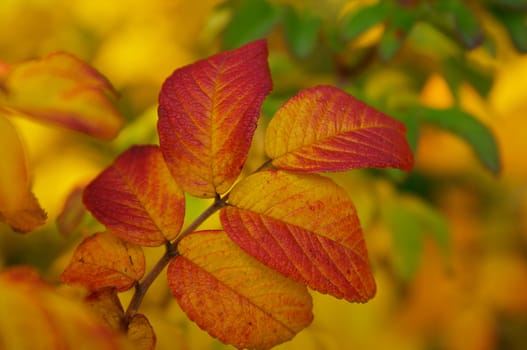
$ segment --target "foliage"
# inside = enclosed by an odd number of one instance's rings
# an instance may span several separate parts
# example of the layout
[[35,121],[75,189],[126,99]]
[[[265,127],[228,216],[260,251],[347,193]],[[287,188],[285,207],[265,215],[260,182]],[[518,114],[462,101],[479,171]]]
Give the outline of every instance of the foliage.
[[[453,349],[524,348],[527,300],[518,290],[527,285],[525,166],[525,92],[520,88],[527,79],[525,56],[525,1],[406,1],[346,0],[310,1],[280,0],[130,1],[125,12],[119,5],[102,1],[6,0],[0,9],[0,126],[0,221],[7,223],[0,228],[0,292],[5,314],[0,333],[0,348],[30,348],[29,327],[40,343],[68,348],[82,343],[99,348],[150,348],[227,348],[200,330],[190,319],[222,342],[266,348],[295,336],[278,349],[356,348]],[[349,128],[339,104],[366,111],[369,121],[389,114],[405,124],[406,137],[417,160],[412,172],[352,168],[400,166],[387,149],[369,128],[336,136],[326,124]],[[232,50],[265,36],[269,44],[269,56],[244,66],[252,71],[235,90],[213,88],[228,83],[209,63],[219,56],[191,63],[219,51]],[[228,101],[254,96],[258,103],[231,105],[220,103],[206,110],[207,96],[217,92]],[[361,266],[364,282],[334,274],[339,266]],[[33,265],[45,279],[55,282],[60,278],[83,288],[47,285],[32,269],[10,267],[18,264]],[[376,297],[363,306],[344,302],[312,291],[307,293],[305,287],[352,301],[365,301],[376,290]],[[201,117],[197,123],[178,124],[181,107]],[[321,122],[312,124],[303,111],[320,105],[328,109],[315,113]],[[159,108],[165,127],[155,128],[159,86],[170,75],[161,92]],[[363,157],[343,150],[356,149],[363,138],[380,148],[360,147]],[[360,241],[356,257],[340,238]],[[383,130],[398,135],[402,128],[389,122]],[[338,235],[340,231],[352,232],[351,226],[360,228],[356,236]],[[198,148],[203,162],[192,161]],[[156,278],[167,266],[168,278]],[[275,242],[288,242],[284,253]],[[241,113],[248,124],[234,122]],[[192,81],[202,81],[198,91]],[[174,142],[176,137],[194,142]]]
[[[344,191],[331,180],[308,173],[324,171],[340,171],[360,167],[397,167],[409,170],[413,161],[403,125],[333,87],[321,86],[300,92],[279,110],[267,129],[266,152],[270,159],[251,175],[235,183],[244,165],[263,100],[271,89],[266,41],[256,41],[235,50],[225,52],[176,70],[163,85],[160,95],[158,127],[161,145],[134,146],[118,157],[116,161],[87,186],[84,192],[84,204],[116,237],[107,233],[88,237],[80,245],[61,277],[64,282],[80,284],[96,294],[100,289],[111,287],[123,292],[135,286],[136,291],[125,316],[132,320],[150,284],[167,264],[170,289],[184,311],[201,327],[214,336],[239,348],[269,348],[292,337],[312,322],[311,299],[304,286],[351,301],[365,302],[373,296],[375,289],[364,241],[354,206]],[[184,192],[203,198],[215,197],[213,205],[180,233],[184,217]],[[157,246],[166,245],[166,252],[142,282],[145,261],[140,246]],[[219,209],[223,231],[196,231],[199,225]]]
[[[461,110],[459,106],[444,112],[420,108],[416,95],[426,76],[434,72],[442,71],[455,97],[463,83],[468,83],[483,97],[487,97],[491,82],[489,68],[469,60],[467,51],[480,47],[492,55],[495,45],[494,38],[485,32],[482,16],[489,11],[508,28],[517,28],[510,33],[514,42],[527,29],[516,27],[505,18],[523,8],[520,2],[512,4],[499,1],[481,4],[466,4],[461,1],[364,1],[350,2],[347,10],[340,14],[339,20],[335,22],[328,12],[331,8],[315,13],[311,7],[303,7],[260,0],[256,1],[241,1],[225,31],[224,46],[228,48],[268,33],[275,25],[282,24],[284,39],[291,53],[307,64],[306,68],[311,71],[327,66],[326,62],[335,62],[334,69],[339,76],[343,88],[360,94],[369,88],[363,84],[371,82],[368,67],[374,67],[381,72],[385,70],[381,65],[393,59],[392,67],[400,69],[397,79],[403,76],[409,80],[402,89],[395,80],[391,86],[375,87],[377,96],[373,99],[360,95],[369,102],[391,115],[398,116],[407,124],[430,124],[450,130],[468,142],[485,167],[495,174],[499,174],[500,164],[497,146],[487,127],[471,114]],[[453,124],[446,125],[446,118],[454,119]],[[366,43],[361,43],[361,39],[367,36]],[[267,9],[263,13],[258,11],[261,7]],[[525,13],[516,15],[524,19]],[[516,49],[522,50],[521,44]],[[233,33],[244,33],[237,36]],[[396,58],[403,55],[404,59]]]

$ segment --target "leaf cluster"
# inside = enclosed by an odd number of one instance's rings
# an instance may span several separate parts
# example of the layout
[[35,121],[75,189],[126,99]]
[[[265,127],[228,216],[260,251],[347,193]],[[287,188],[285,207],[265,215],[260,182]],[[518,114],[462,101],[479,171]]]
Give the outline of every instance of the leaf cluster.
[[[172,294],[188,317],[213,336],[236,347],[266,349],[290,339],[312,321],[312,300],[306,287],[354,302],[365,302],[375,295],[375,285],[361,228],[354,205],[345,191],[332,180],[316,173],[341,171],[365,167],[411,169],[413,162],[404,124],[371,107],[336,87],[322,85],[303,90],[286,102],[276,113],[266,129],[264,149],[269,159],[250,175],[240,178],[256,128],[263,102],[272,89],[266,40],[258,40],[231,51],[226,51],[178,69],[164,82],[159,96],[158,123],[159,145],[135,145],[125,151],[87,186],[83,195],[84,205],[108,230],[88,237],[78,246],[71,261],[60,277],[65,283],[84,285],[98,305],[114,305],[102,312],[114,328],[128,330],[141,319],[143,339],[148,349],[156,342],[145,317],[137,311],[151,284],[167,266],[167,280]],[[185,195],[213,199],[213,204],[184,228]],[[147,274],[143,248],[165,246],[165,253]],[[218,230],[197,230],[204,221],[218,211],[222,228]],[[133,288],[135,294],[124,312],[116,294]]]
[[[289,78],[285,80],[301,86],[307,80],[319,80],[331,75],[342,88],[388,114],[400,119],[407,125],[411,147],[415,150],[422,127],[431,126],[445,130],[466,142],[484,167],[494,175],[499,174],[501,167],[499,148],[492,133],[483,121],[460,104],[460,92],[467,85],[485,100],[492,87],[492,75],[496,68],[496,58],[511,50],[521,53],[526,51],[525,42],[527,7],[525,1],[461,1],[457,0],[439,1],[355,1],[341,8],[337,5],[318,6],[310,3],[308,7],[289,2],[278,2],[265,0],[249,1],[230,1],[224,6],[231,11],[231,18],[221,36],[225,48],[234,47],[263,36],[279,35],[294,60],[274,64]],[[446,108],[439,100],[436,106],[422,106],[419,95],[427,81],[436,74],[444,77],[454,101]],[[289,83],[278,87],[267,105],[272,110],[291,94],[292,87]],[[497,25],[507,34],[512,48],[504,47],[502,38],[497,36]]]

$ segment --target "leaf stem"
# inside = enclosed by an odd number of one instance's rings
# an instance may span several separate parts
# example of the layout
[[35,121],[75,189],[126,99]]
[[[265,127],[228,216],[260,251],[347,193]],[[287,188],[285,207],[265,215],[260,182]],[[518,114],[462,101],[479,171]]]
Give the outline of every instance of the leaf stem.
[[216,195],[214,203],[210,206],[199,216],[183,231],[182,231],[171,245],[175,249],[181,240],[190,233],[194,232],[196,228],[200,226],[204,221],[218,210],[226,205],[226,200],[218,195]]
[[135,284],[135,291],[126,311],[125,318],[126,325],[130,322],[131,318],[136,314],[143,300],[146,293],[150,286],[172,259],[178,256],[177,246],[184,237],[193,232],[208,218],[218,210],[226,205],[226,200],[218,195],[217,195],[213,204],[210,206],[202,213],[187,227],[182,231],[174,241],[175,242],[166,241],[166,250],[159,260],[144,278],[143,278],[141,282]]

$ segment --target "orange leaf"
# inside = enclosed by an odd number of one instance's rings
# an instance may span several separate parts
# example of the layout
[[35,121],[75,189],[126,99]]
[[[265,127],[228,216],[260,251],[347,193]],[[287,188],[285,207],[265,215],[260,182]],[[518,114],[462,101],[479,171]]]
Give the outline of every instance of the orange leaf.
[[130,341],[135,345],[135,350],[154,350],[156,343],[156,337],[153,329],[150,323],[146,317],[142,314],[135,314],[131,319],[128,326],[127,331],[127,336]]
[[69,54],[62,52],[58,52],[41,59],[32,60],[12,66],[4,80],[5,101],[0,100],[0,105],[37,119],[50,122],[103,139],[110,139],[116,136],[123,123],[122,116],[113,103],[117,94],[106,78],[85,62]]
[[372,167],[394,167],[410,171],[413,164],[413,157],[405,136],[406,132],[404,124],[385,115],[337,88],[329,86],[320,86],[304,90],[288,101],[278,110],[267,128],[265,140],[265,149],[274,166],[282,169],[299,172],[342,171],[355,168]]
[[349,199],[345,191],[328,178],[313,174],[293,174],[281,171],[265,171],[249,176],[234,187],[229,196],[229,205],[221,210],[221,221],[229,236],[245,251],[270,267],[318,291],[351,301],[365,302],[375,294],[375,283],[371,272],[365,243],[354,205]]
[[178,249],[181,255],[172,260],[168,268],[168,276],[170,289],[182,308],[192,320],[214,337],[240,348],[266,349],[290,339],[312,321],[312,300],[305,287],[283,276],[262,264],[246,254],[230,240],[223,231],[203,231],[194,233],[186,237],[180,242]]
[[168,240],[174,239],[179,232],[184,219],[184,194],[171,176],[158,146],[133,146],[122,154],[85,189],[84,196],[84,202],[86,206],[98,220],[106,226],[108,230],[125,240],[143,246],[158,246],[163,244]]
[[114,287],[119,291],[124,291],[130,289],[136,282],[142,278],[145,270],[145,260],[141,247],[130,244],[109,233],[97,233],[85,239],[77,248],[70,263],[65,269],[61,275],[61,280],[66,283],[75,284],[79,284],[90,290],[95,290],[107,287]]
[[16,130],[9,120],[0,115],[0,158],[2,161],[0,163],[0,222],[5,222],[18,232],[28,232],[43,224],[47,216],[32,193],[31,188],[25,152],[21,141]]
[[127,336],[130,342],[134,344],[136,350],[152,350],[155,348],[156,338],[153,330],[147,318],[141,314],[135,314],[126,325],[126,316],[115,288],[104,288],[91,293],[86,299],[87,304],[91,307],[94,312],[102,318],[110,328],[120,332],[126,330]]
[[29,268],[19,267],[0,272],[0,349],[20,349],[29,350],[52,349],[96,349],[105,350],[134,349],[130,343],[102,323],[98,317],[84,304],[68,298],[58,293],[41,279],[35,271]]
[[265,40],[259,40],[232,51],[226,51],[177,70],[163,84],[159,98],[159,113],[158,130],[161,148],[173,175],[177,181],[186,192],[199,197],[213,197],[228,190],[236,179],[245,162],[256,126],[262,102],[272,88],[272,84],[267,59],[267,46]]
[[99,289],[94,291],[86,297],[86,303],[110,328],[120,332],[125,328],[124,319],[124,311],[120,300],[117,294],[117,289],[113,287]]

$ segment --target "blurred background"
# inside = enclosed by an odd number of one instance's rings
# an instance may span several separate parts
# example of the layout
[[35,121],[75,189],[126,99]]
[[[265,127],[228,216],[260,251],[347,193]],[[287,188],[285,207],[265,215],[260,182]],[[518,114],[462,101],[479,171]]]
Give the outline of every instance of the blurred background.
[[[279,106],[303,88],[321,84],[336,85],[406,124],[416,159],[415,168],[409,175],[393,170],[364,169],[330,175],[347,190],[358,209],[378,287],[377,296],[365,305],[353,304],[314,292],[314,324],[277,349],[527,349],[527,54],[527,2],[510,0],[464,1],[287,0],[191,1],[178,0],[122,1],[82,0],[1,0],[0,9],[0,60],[12,64],[65,50],[90,63],[110,81],[119,94],[118,108],[126,121],[119,135],[111,141],[101,141],[77,132],[25,118],[10,118],[25,146],[34,194],[48,214],[47,224],[26,235],[17,235],[6,225],[0,224],[0,267],[23,264],[35,266],[49,281],[56,281],[79,240],[100,227],[79,205],[79,190],[131,144],[156,143],[157,97],[162,82],[177,68],[225,49],[235,48],[256,38],[267,37],[274,90],[264,104],[263,115],[247,168],[255,168],[263,162],[263,128]],[[158,349],[229,349],[192,324],[170,297],[163,277],[149,291],[142,309],[152,323],[158,337]],[[199,214],[209,203],[188,197],[186,215],[190,219]],[[148,251],[151,262],[160,254]],[[214,219],[206,224],[212,227],[218,224]]]

